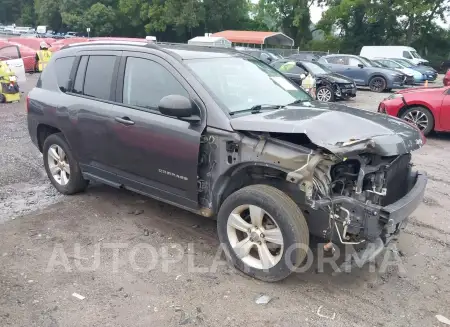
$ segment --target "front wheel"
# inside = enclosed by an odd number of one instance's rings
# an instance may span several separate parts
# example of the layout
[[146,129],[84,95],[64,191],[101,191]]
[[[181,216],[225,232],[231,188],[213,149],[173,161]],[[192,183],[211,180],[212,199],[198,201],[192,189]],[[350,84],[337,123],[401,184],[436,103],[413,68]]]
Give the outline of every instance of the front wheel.
[[400,118],[408,122],[416,125],[422,132],[426,136],[433,130],[434,126],[434,118],[432,113],[428,109],[421,107],[412,107],[403,112]]
[[236,268],[250,276],[265,281],[272,282],[282,280],[291,274],[306,258],[309,244],[309,230],[305,219],[301,211],[292,199],[283,192],[271,186],[263,185],[253,185],[241,189],[230,195],[224,202],[219,210],[217,223],[218,233],[221,244],[224,248],[227,258]]
[[386,87],[386,81],[383,77],[375,76],[377,77],[373,77],[369,82],[369,87],[371,91],[375,92],[380,93],[384,91]]
[[334,102],[335,98],[335,96],[334,92],[332,88],[328,86],[322,86],[318,88],[316,92],[316,96],[317,100],[324,102]]

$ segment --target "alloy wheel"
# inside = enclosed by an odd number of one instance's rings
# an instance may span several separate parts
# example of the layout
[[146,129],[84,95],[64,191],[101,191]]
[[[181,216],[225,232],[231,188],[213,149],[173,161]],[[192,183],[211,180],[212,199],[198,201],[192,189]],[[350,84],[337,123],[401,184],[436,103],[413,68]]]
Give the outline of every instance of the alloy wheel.
[[69,181],[70,177],[70,167],[68,159],[66,154],[63,149],[58,145],[54,144],[49,147],[47,155],[48,157],[48,166],[51,174],[53,178],[58,184],[63,185],[67,185]]
[[370,87],[372,91],[378,92],[382,92],[384,90],[385,86],[385,82],[383,78],[379,77],[375,77],[371,82],[371,83]]
[[404,121],[405,120],[416,125],[421,131],[425,130],[428,126],[429,121],[428,120],[428,116],[427,118],[426,114],[419,110],[411,110],[413,111],[409,111],[404,117]]
[[260,269],[269,269],[275,266],[281,260],[284,248],[284,244],[282,232],[273,218],[263,209],[255,205],[241,205],[234,209],[228,217],[227,226],[227,237],[232,249],[239,258],[247,265],[253,268]]
[[331,91],[327,88],[320,88],[317,93],[317,99],[320,101],[324,102],[328,102],[331,100],[332,96],[332,95]]

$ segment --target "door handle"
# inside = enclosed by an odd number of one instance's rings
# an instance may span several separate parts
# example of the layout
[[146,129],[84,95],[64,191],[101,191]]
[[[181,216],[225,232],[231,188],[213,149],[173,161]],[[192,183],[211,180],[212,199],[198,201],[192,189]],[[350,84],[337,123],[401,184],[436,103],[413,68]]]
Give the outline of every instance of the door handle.
[[129,119],[131,118],[124,116],[126,117],[115,117],[115,121],[116,121],[122,124],[127,125],[133,125],[136,123],[133,121]]

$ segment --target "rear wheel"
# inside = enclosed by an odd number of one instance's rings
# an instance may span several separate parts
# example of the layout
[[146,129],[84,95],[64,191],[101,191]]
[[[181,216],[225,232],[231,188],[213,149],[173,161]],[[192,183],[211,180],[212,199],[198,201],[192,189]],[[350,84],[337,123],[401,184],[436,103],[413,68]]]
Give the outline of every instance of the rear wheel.
[[219,238],[228,259],[235,267],[248,275],[261,280],[273,282],[284,279],[293,272],[294,268],[299,266],[306,257],[309,244],[309,231],[305,218],[297,205],[283,192],[271,186],[263,185],[253,185],[241,189],[230,195],[224,202],[219,211],[217,225]]
[[386,87],[386,80],[382,77],[378,76],[374,76],[369,82],[369,87],[371,91],[379,93],[384,91]]
[[334,102],[335,98],[334,92],[331,87],[327,86],[322,86],[318,88],[316,92],[316,96],[317,100],[324,102]]
[[48,177],[55,188],[61,193],[68,195],[74,194],[85,190],[89,182],[83,178],[82,174],[77,162],[73,157],[71,150],[66,141],[61,133],[56,134],[52,134],[45,139],[43,147],[43,154],[44,164]]
[[6,101],[6,97],[2,94],[0,92],[0,103],[5,103]]
[[410,123],[414,124],[421,130],[424,135],[428,135],[432,131],[434,127],[434,118],[432,114],[428,109],[421,107],[411,107],[401,114],[400,118],[401,118]]

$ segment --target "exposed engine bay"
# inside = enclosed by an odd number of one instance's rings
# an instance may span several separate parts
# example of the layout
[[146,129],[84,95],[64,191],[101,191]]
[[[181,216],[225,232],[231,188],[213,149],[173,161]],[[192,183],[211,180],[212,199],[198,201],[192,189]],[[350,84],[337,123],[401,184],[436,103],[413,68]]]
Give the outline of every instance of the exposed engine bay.
[[[334,164],[317,164],[312,181],[312,190],[308,191],[308,182],[304,182],[302,186],[305,191],[307,203],[313,208],[329,211],[330,219],[327,237],[333,238],[335,231],[341,243],[358,244],[366,240],[370,240],[379,236],[380,226],[378,219],[374,221],[373,216],[378,216],[380,212],[368,210],[371,205],[383,207],[393,203],[406,195],[412,186],[410,181],[411,171],[410,154],[392,157],[384,157],[374,154],[363,154],[348,158],[344,158],[341,162]],[[364,204],[368,208],[362,208],[360,204]]]

